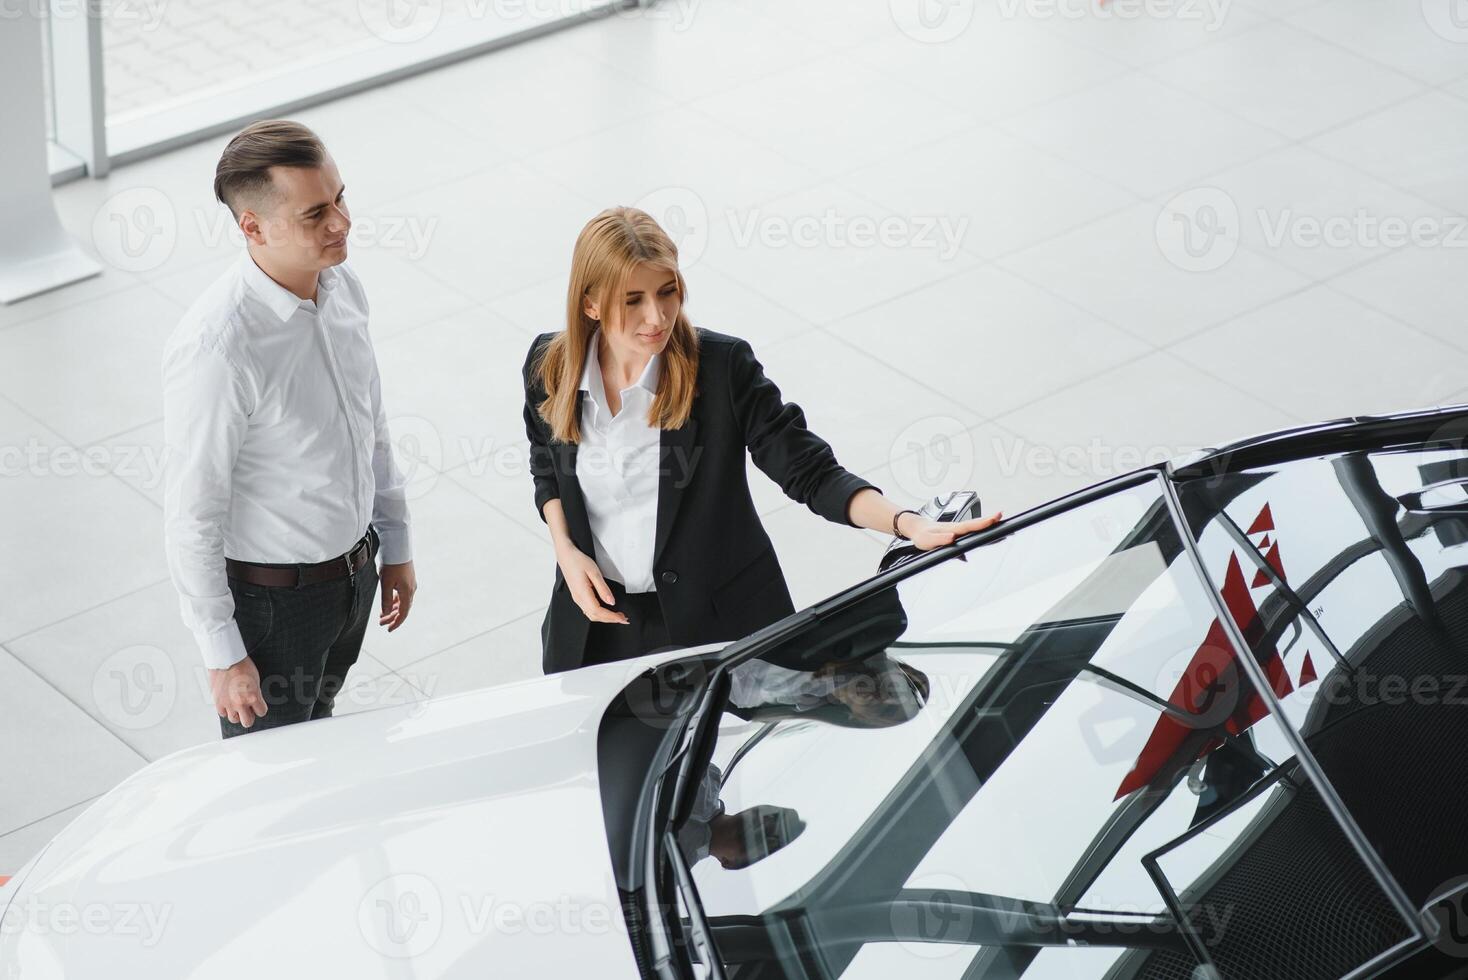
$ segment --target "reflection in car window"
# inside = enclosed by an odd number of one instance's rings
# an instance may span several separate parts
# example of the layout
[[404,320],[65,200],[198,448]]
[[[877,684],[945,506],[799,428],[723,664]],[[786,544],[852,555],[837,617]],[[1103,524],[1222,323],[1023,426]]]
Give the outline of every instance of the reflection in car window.
[[1258,659],[1275,667],[1276,693],[1290,723],[1301,732],[1343,802],[1413,904],[1421,908],[1468,875],[1468,840],[1459,827],[1468,792],[1468,760],[1459,747],[1468,724],[1468,455],[1459,447],[1339,454],[1187,484],[1181,489],[1209,574],[1235,596],[1237,616]]
[[843,610],[734,672],[718,740],[680,840],[722,959],[732,977],[1188,977],[1202,964],[1224,976],[1336,977],[1408,936],[1297,765],[1283,732],[1235,660],[1208,596],[1194,575],[1155,484],[1147,483],[1078,506],[915,574]]

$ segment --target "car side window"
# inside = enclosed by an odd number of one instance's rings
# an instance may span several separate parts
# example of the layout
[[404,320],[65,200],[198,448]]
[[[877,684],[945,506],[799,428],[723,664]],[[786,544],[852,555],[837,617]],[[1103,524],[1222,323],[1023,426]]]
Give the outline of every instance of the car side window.
[[1468,727],[1468,455],[1457,445],[1396,450],[1340,453],[1191,482],[1181,489],[1209,572],[1230,596],[1256,657],[1268,667],[1286,719],[1301,734],[1335,790],[1410,902],[1420,909],[1468,887],[1468,839],[1458,826],[1468,795],[1468,760],[1459,746]]
[[1149,481],[1077,506],[924,570],[842,611],[763,657],[735,669],[715,752],[680,840],[721,957],[731,977],[1172,977],[1206,966],[1221,976],[1337,977],[1408,936],[1294,759],[1290,742],[1234,657],[1207,593],[1195,575],[1156,484]]

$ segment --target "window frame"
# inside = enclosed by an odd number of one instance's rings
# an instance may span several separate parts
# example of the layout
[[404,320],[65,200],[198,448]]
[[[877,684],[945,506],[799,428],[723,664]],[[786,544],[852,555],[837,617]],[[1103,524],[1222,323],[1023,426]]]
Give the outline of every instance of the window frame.
[[[1407,958],[1429,938],[1420,912],[1411,903],[1350,814],[1297,729],[1292,726],[1212,577],[1208,574],[1179,498],[1178,487],[1165,462],[1115,477],[1030,509],[1005,521],[874,576],[841,593],[778,622],[726,648],[706,682],[699,708],[690,717],[679,753],[682,757],[666,824],[653,821],[666,847],[691,806],[697,767],[712,754],[728,671],[769,651],[837,613],[848,610],[916,574],[1066,512],[1123,491],[1152,485],[1157,491],[1196,582],[1204,590],[1237,659],[1293,750],[1298,764],[1319,793],[1331,815],[1411,935],[1356,968],[1348,977],[1366,976]],[[707,935],[708,925],[699,894],[684,866],[676,885],[694,916],[697,931]],[[651,915],[658,915],[657,876],[649,874],[647,898]],[[723,976],[723,963],[711,938],[712,951],[714,976]],[[669,859],[681,863],[681,855],[672,855]],[[649,848],[649,856],[659,852],[656,846]]]

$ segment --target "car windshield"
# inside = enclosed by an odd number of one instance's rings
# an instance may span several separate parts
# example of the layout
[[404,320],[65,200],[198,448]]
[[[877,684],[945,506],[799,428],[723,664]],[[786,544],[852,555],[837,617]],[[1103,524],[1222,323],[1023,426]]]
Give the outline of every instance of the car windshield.
[[[1193,977],[1200,966],[1223,976],[1339,976],[1411,936],[1295,758],[1292,742],[1245,674],[1172,522],[1158,482],[1152,479],[1089,500],[920,571],[837,611],[761,656],[734,667],[711,759],[700,767],[692,811],[676,834],[723,967],[730,977]],[[1271,679],[1282,666],[1260,662]]]

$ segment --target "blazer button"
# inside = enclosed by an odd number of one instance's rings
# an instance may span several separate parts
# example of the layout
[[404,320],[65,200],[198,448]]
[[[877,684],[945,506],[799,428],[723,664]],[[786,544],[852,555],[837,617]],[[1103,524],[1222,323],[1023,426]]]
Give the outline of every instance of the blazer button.
[[661,580],[665,583],[672,584],[677,582],[678,578],[677,573],[671,570],[666,570],[661,575]]

